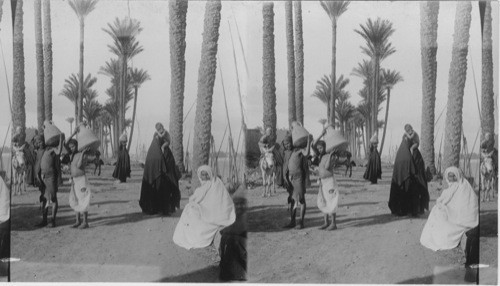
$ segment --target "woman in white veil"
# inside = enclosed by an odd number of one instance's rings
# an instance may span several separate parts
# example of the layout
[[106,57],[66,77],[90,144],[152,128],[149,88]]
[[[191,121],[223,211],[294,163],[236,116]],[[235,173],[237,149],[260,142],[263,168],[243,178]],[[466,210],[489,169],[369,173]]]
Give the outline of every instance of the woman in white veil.
[[207,247],[211,244],[218,230],[224,227],[231,225],[235,220],[235,209],[233,201],[224,184],[219,178],[213,175],[209,166],[205,165],[199,167],[197,174],[201,184],[190,198],[188,203],[184,208],[183,212],[177,225],[173,237],[174,243],[186,249]]
[[464,233],[469,230],[477,226],[479,222],[478,197],[469,183],[462,175],[459,169],[455,167],[450,167],[446,169],[444,176],[448,184],[448,188],[444,190],[437,200],[435,205],[430,213],[421,235],[420,241],[422,245],[434,251],[450,249],[457,247]]

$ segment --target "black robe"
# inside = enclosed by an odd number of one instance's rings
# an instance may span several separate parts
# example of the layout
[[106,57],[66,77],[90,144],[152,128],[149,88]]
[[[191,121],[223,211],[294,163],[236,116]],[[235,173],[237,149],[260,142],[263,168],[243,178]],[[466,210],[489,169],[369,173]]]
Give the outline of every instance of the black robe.
[[178,181],[180,177],[180,173],[177,169],[173,155],[169,148],[166,148],[165,153],[162,152],[161,147],[165,140],[155,135],[148,151],[145,164],[139,204],[143,212],[147,214],[154,214],[161,213],[165,215],[175,211],[175,208],[180,208],[180,193]]
[[410,151],[411,141],[404,136],[402,142],[397,153],[394,166],[390,192],[390,196],[388,204],[392,214],[400,216],[408,215],[417,216],[423,213],[425,209],[429,210],[429,195],[427,187],[427,183],[425,173],[425,165],[422,157],[418,149],[414,149],[413,156]]
[[221,258],[219,266],[220,268],[219,279],[223,281],[245,281],[247,272],[247,263],[248,259],[246,247],[247,241],[247,230],[246,223],[247,219],[246,214],[237,217],[235,222],[231,226],[227,227],[221,231],[221,239],[219,249]]
[[118,152],[118,159],[113,174],[113,178],[118,179],[122,182],[126,182],[126,178],[129,177],[130,179],[131,170],[130,161],[130,157],[128,151],[124,145],[120,143],[120,148]]
[[365,180],[369,180],[372,183],[376,184],[378,179],[381,179],[381,159],[377,149],[374,145],[370,145],[370,153],[367,167],[363,177]]

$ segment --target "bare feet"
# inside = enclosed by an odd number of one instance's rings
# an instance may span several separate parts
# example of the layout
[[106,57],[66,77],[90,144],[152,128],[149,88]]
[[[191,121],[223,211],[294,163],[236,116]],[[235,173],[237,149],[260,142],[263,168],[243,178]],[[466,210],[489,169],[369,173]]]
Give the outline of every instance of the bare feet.
[[77,222],[70,227],[72,228],[76,228],[81,225],[81,222],[79,221]]
[[85,223],[83,224],[77,228],[81,229],[85,229],[89,228],[89,227],[88,223]]
[[299,224],[295,226],[295,229],[303,229],[304,227],[304,226],[303,222],[300,222]]
[[329,224],[331,225],[327,228],[325,229],[328,231],[336,230],[337,228],[336,224]]
[[321,230],[326,229],[328,227],[328,223],[326,223],[322,225],[318,228]]

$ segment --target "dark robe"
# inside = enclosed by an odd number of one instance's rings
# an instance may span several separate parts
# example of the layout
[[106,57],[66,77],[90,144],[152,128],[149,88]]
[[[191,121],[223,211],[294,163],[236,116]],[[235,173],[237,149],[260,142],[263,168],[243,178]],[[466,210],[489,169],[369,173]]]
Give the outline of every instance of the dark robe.
[[220,266],[220,271],[219,278],[223,281],[245,281],[246,279],[248,257],[246,248],[247,238],[246,216],[244,215],[240,217],[237,217],[235,222],[230,226],[221,231],[221,239],[219,249],[221,258],[219,266]]
[[125,145],[121,143],[119,148],[120,148],[118,152],[118,159],[112,176],[116,179],[120,180],[120,182],[126,182],[126,178],[128,177],[130,178],[131,171],[130,158],[128,151]]
[[[7,221],[0,223],[0,259],[2,259],[9,258],[11,253],[10,248],[11,241],[10,240],[11,235],[10,234],[10,220],[7,220]],[[9,275],[9,266],[10,266],[8,261],[4,261],[6,262],[0,260],[0,277],[5,277]]]
[[165,153],[162,152],[161,147],[165,141],[160,137],[155,134],[147,154],[145,164],[139,204],[143,212],[147,214],[153,214],[162,213],[165,215],[175,211],[175,208],[180,208],[180,192],[178,182],[181,173],[177,169],[173,155],[169,148],[166,148]]
[[36,186],[35,181],[35,173],[36,153],[32,144],[26,144],[24,150],[26,166],[26,183],[27,185]]
[[412,155],[410,151],[411,141],[404,136],[402,142],[396,155],[394,166],[390,192],[390,196],[388,204],[392,214],[400,216],[408,215],[417,216],[423,213],[425,209],[429,209],[429,196],[425,174],[425,166],[421,155],[417,148]]
[[381,159],[377,149],[374,145],[370,145],[370,153],[367,167],[363,177],[365,180],[369,180],[372,183],[376,184],[378,179],[381,179]]

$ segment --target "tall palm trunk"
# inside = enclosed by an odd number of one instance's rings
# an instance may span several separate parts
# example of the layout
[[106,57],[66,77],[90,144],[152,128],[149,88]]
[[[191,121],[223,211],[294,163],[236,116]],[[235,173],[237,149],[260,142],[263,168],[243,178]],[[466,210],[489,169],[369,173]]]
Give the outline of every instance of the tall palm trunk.
[[485,1],[482,41],[482,85],[481,116],[482,138],[487,131],[493,135],[495,134],[495,128],[494,109],[495,107],[493,85],[493,68],[492,45],[492,15],[491,2]]
[[45,120],[52,120],[52,80],[53,76],[52,73],[53,69],[52,54],[52,48],[51,25],[51,15],[50,0],[44,0],[43,5],[43,27],[44,33],[43,38],[44,75],[44,98],[45,116]]
[[371,113],[372,117],[371,122],[371,127],[370,138],[374,134],[378,132],[378,100],[379,82],[380,78],[379,74],[380,70],[380,62],[379,58],[376,54],[373,60],[373,72],[374,76],[372,84],[373,84],[372,97],[372,106]]
[[[221,13],[220,13],[222,6],[220,0],[206,2],[204,21],[204,27],[201,58],[199,69],[198,82],[198,90],[194,131],[193,150],[193,170],[197,170],[199,166],[204,165],[209,163],[212,114],[212,103],[213,91],[216,74],[217,61],[216,63]],[[199,186],[198,176],[193,176],[193,187]]]
[[469,34],[471,19],[471,2],[457,2],[457,6],[455,18],[451,64],[449,74],[449,88],[445,128],[445,137],[443,167],[445,169],[451,166],[459,166],[461,145],[462,123],[462,112],[465,81],[466,79],[468,44],[470,35]]
[[24,51],[23,28],[23,0],[18,0],[13,17],[14,22],[13,31],[13,91],[12,114],[13,128],[13,135],[17,127],[21,127],[21,144],[24,142],[26,125],[25,102],[25,68]]
[[295,80],[296,118],[303,126],[304,122],[304,113],[303,98],[304,70],[304,55],[303,48],[304,44],[303,39],[302,10],[301,1],[294,1],[295,19],[295,37],[296,41],[295,50],[295,73],[296,77]]
[[79,84],[78,103],[78,107],[77,126],[83,119],[83,100],[84,96],[83,92],[84,74],[84,22],[83,18],[81,19],[80,20],[80,45],[79,66]]
[[185,59],[186,41],[186,18],[188,6],[188,1],[181,0],[169,1],[169,30],[170,36],[169,38],[170,52],[171,82],[170,91],[170,124],[169,128],[172,139],[171,146],[176,164],[181,171],[184,171],[183,131],[183,108],[184,98],[185,76],[185,67],[186,63]]
[[127,89],[128,82],[127,81],[127,63],[128,59],[124,54],[122,57],[121,69],[120,92],[119,101],[120,99],[119,112],[119,116],[118,133],[121,134],[125,129],[125,115],[126,111],[125,109],[126,105],[125,100]]
[[336,110],[335,106],[336,100],[336,46],[337,24],[337,20],[333,20],[331,21],[332,25],[332,56],[331,65],[332,63],[331,70],[331,79],[332,85],[329,103],[329,109],[330,111],[328,120],[335,130],[335,116]]
[[263,101],[264,107],[263,120],[264,128],[271,128],[273,141],[276,139],[276,98],[275,75],[275,66],[274,43],[274,9],[273,11],[274,4],[271,2],[265,2],[263,5],[263,80]]
[[388,117],[389,111],[390,97],[390,93],[391,89],[389,88],[387,88],[387,94],[385,116],[384,126],[383,133],[381,141],[380,151],[380,155],[382,155],[385,139],[387,127]]
[[43,45],[42,22],[42,9],[41,0],[35,0],[34,3],[35,27],[35,39],[36,53],[37,75],[37,113],[38,129],[41,133],[43,129],[43,124],[45,120],[44,90],[44,78],[43,55]]
[[[365,159],[369,158],[368,157],[368,151],[366,142],[370,142],[369,141],[368,135],[369,136],[368,132],[365,132],[365,129],[362,125],[361,127],[362,133],[362,137],[363,141],[364,151]],[[366,137],[366,141],[365,139]],[[368,124],[367,125],[368,127]]]
[[134,130],[136,114],[137,100],[138,92],[138,88],[136,85],[134,88],[135,93],[134,98],[134,104],[133,111],[131,128],[130,133],[127,149],[128,150],[130,150],[132,139],[133,134]]
[[292,1],[289,0],[285,2],[286,22],[286,29],[287,51],[288,80],[288,116],[289,126],[291,126],[291,123],[297,119],[296,116],[295,88],[295,58],[294,54],[293,19],[293,10]]
[[437,63],[436,59],[437,51],[437,33],[438,23],[439,1],[420,2],[420,14],[421,28],[420,32],[421,44],[422,82],[422,89],[423,93],[422,97],[421,132],[421,146],[422,154],[425,164],[433,175],[436,174],[434,142],[434,130],[435,112]]

